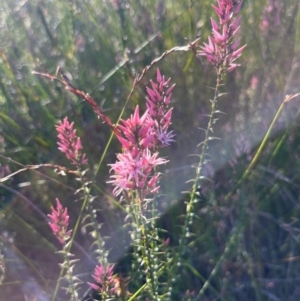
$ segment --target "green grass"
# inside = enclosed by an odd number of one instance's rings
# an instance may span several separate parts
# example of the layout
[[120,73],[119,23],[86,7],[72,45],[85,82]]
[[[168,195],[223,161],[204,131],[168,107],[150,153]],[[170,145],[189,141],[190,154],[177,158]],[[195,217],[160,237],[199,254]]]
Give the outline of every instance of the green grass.
[[[107,164],[113,163],[120,147],[116,139],[112,139],[97,174],[98,165],[111,134],[110,129],[97,118],[90,107],[58,84],[33,75],[33,70],[55,74],[58,65],[73,76],[72,83],[92,96],[113,122],[117,121],[125,105],[124,118],[131,114],[136,104],[145,109],[145,87],[155,74],[155,68],[151,69],[126,103],[136,75],[168,49],[177,46],[184,46],[201,34],[200,45],[210,33],[209,16],[215,16],[208,0],[196,1],[166,0],[122,1],[122,8],[116,9],[112,1],[13,1],[5,0],[0,2],[0,153],[0,174],[7,164],[13,173],[23,167],[4,158],[9,158],[24,165],[48,163],[71,167],[69,163],[57,149],[55,124],[67,115],[74,122],[89,159],[89,168],[94,182],[90,192],[97,197],[94,203],[99,210],[98,219],[103,224],[101,231],[111,252],[111,261],[116,262],[124,253],[128,237],[123,212],[111,195],[112,187],[106,184],[109,168]],[[214,135],[222,139],[210,143],[209,152],[212,159],[206,169],[212,181],[203,181],[203,192],[207,200],[200,205],[194,225],[195,236],[190,242],[193,252],[187,260],[182,287],[203,294],[200,300],[297,300],[297,285],[299,278],[299,171],[299,97],[285,105],[255,165],[239,189],[235,188],[255,154],[286,94],[299,93],[299,32],[300,9],[297,0],[281,1],[279,8],[268,13],[270,27],[265,33],[260,29],[266,3],[277,2],[244,0],[240,36],[247,47],[239,61],[241,67],[227,77],[221,92],[228,93],[219,100],[219,110],[223,112],[214,126]],[[10,300],[25,300],[33,296],[25,290],[26,277],[17,278],[13,257],[8,254],[16,254],[22,263],[23,274],[32,277],[43,291],[52,296],[58,275],[61,257],[53,252],[60,247],[47,226],[46,217],[57,196],[65,206],[68,206],[73,227],[80,213],[81,198],[73,192],[80,187],[72,175],[60,176],[48,168],[21,172],[0,185],[1,220],[0,233],[7,274],[0,288],[0,295]],[[177,141],[162,153],[170,161],[161,182],[161,210],[166,211],[173,202],[182,198],[181,191],[190,189],[192,185],[184,183],[195,176],[191,165],[198,161],[190,154],[199,153],[197,146],[205,136],[199,128],[206,128],[215,79],[214,71],[207,65],[203,66],[191,52],[174,52],[159,62],[157,67],[177,85],[172,95],[174,108],[172,125]],[[90,250],[91,239],[82,231],[78,231],[72,253],[80,260],[75,271],[83,281],[89,280],[95,265]],[[245,154],[243,141],[249,142],[249,151]],[[60,291],[57,300],[65,300],[65,293]],[[9,243],[6,234],[13,238],[13,245]],[[45,214],[40,216],[35,207]],[[277,15],[281,23],[275,22]]]

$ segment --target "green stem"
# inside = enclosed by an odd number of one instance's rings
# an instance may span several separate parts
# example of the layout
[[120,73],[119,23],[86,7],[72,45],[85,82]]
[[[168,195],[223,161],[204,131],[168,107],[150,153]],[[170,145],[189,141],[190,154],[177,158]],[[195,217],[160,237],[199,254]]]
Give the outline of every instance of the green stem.
[[249,274],[251,278],[251,284],[255,293],[255,300],[260,301],[262,301],[261,289],[257,280],[256,277],[254,269],[254,265],[252,261],[252,259],[246,250],[245,248],[243,251],[243,255],[247,261]]
[[300,95],[300,93],[299,93],[291,95],[287,95],[284,100],[280,106],[271,123],[265,135],[263,140],[260,145],[255,155],[242,176],[239,180],[234,189],[229,192],[225,197],[225,201],[227,201],[233,194],[236,189],[239,188],[242,183],[247,179],[250,174],[250,173],[256,165],[261,154],[270,136],[272,130],[281,113],[283,109],[285,104],[294,98]]
[[89,201],[91,197],[90,192],[90,188],[86,187],[85,182],[86,184],[82,171],[78,171],[80,172],[80,180],[82,184],[82,188],[84,193],[85,199],[87,199],[86,205],[85,209],[87,210],[91,223],[91,225],[93,228],[93,233],[92,238],[93,236],[96,246],[96,253],[98,254],[97,259],[97,261],[104,265],[106,267],[108,263],[107,260],[107,256],[104,246],[105,248],[105,243],[102,237],[101,236],[100,230],[100,226],[96,218],[92,204]]
[[183,230],[183,235],[181,241],[179,250],[180,255],[182,255],[184,247],[186,244],[186,239],[188,235],[188,228],[192,221],[192,214],[194,211],[194,202],[196,195],[197,190],[200,180],[203,167],[205,162],[205,158],[207,154],[208,145],[213,129],[213,125],[216,112],[217,105],[217,101],[219,96],[219,89],[221,84],[222,76],[221,70],[217,74],[216,86],[213,100],[211,102],[211,112],[207,127],[205,131],[205,136],[204,140],[201,145],[202,145],[199,163],[196,169],[196,173],[194,183],[192,187],[192,190],[190,194],[190,199],[187,205],[186,216],[184,225]]
[[144,213],[143,202],[144,200],[140,198],[140,194],[137,190],[134,194],[136,198],[132,200],[130,208],[133,221],[136,224],[133,224],[133,230],[135,233],[135,237],[138,241],[138,245],[141,249],[144,268],[146,279],[146,283],[147,287],[150,283],[151,300],[156,301],[157,299],[157,289],[158,287],[157,282],[155,279],[155,274],[153,262],[154,255],[154,251],[155,247],[152,246],[152,241],[149,240],[150,234],[149,236],[149,231],[147,223],[147,218]]
[[146,270],[149,270],[149,273],[146,273],[146,283],[148,283],[148,278],[151,285],[151,294],[152,292],[151,300],[152,300],[156,301],[158,296],[157,295],[157,290],[158,288],[157,281],[155,281],[154,268],[152,261],[155,257],[153,253],[155,248],[153,248],[149,240],[148,234],[148,230],[145,221],[143,225],[144,231],[144,236],[143,236],[145,252],[147,257],[146,266]]
[[[114,132],[112,132],[107,143],[97,166],[96,169],[95,174],[95,178],[98,173],[101,167],[107,152],[112,140],[114,136]],[[126,108],[129,101],[138,83],[136,82],[135,82],[130,92],[122,109],[117,120],[117,123],[115,124],[118,124],[122,117],[125,111],[125,107]]]
[[203,285],[196,298],[195,297],[195,301],[200,301],[204,294],[207,288],[210,287],[210,283],[213,277],[216,275],[225,259],[227,258],[236,242],[243,228],[244,219],[241,219],[238,226],[233,229],[232,232],[231,236],[223,252],[215,266],[209,276],[205,283]]
[[[86,197],[81,207],[80,212],[73,230],[72,233],[72,235],[69,243],[68,244],[66,252],[69,253],[70,250],[74,241],[75,235],[77,231],[85,208],[88,200]],[[55,301],[57,294],[60,282],[60,281],[65,270],[64,266],[63,265],[60,271],[59,277],[55,287],[54,293],[52,299],[52,301]]]
[[[79,225],[82,219],[83,214],[85,209],[88,209],[90,216],[92,220],[92,225],[95,229],[94,230],[96,234],[96,242],[100,252],[103,248],[103,243],[100,236],[98,226],[97,228],[97,223],[93,217],[94,217],[92,208],[90,204],[88,203],[90,198],[90,188],[85,187],[85,182],[82,171],[81,170],[81,166],[78,162],[77,169],[79,171],[80,177],[80,181],[82,184],[82,186],[84,194],[84,200],[81,207],[79,215],[76,221],[76,223],[72,232],[71,238],[68,244],[67,245],[66,251],[67,255],[69,253],[74,242],[75,236],[79,227]],[[60,280],[65,270],[65,266],[62,266],[56,286],[54,292],[52,299],[52,301],[54,301],[56,297],[58,291]],[[100,256],[102,260],[106,256]],[[104,264],[108,264],[106,260],[104,260]],[[69,272],[68,270],[67,273]]]
[[74,278],[72,274],[72,269],[71,262],[69,257],[72,256],[69,252],[68,242],[67,244],[66,242],[63,248],[64,260],[64,261],[62,265],[62,269],[60,270],[66,269],[66,274],[65,278],[66,278],[69,284],[67,289],[71,296],[71,297],[70,301],[78,301],[78,294],[76,288],[76,283],[74,283]]
[[[197,167],[193,186],[190,194],[190,198],[186,206],[186,212],[184,224],[183,229],[179,243],[179,250],[176,254],[172,263],[172,274],[175,276],[181,274],[177,272],[178,266],[181,266],[180,259],[184,257],[185,250],[187,243],[187,239],[190,235],[189,230],[193,220],[193,214],[195,211],[195,202],[197,190],[201,177],[203,167],[205,163],[205,158],[207,154],[208,144],[211,137],[211,133],[213,132],[213,126],[217,107],[217,103],[219,95],[219,90],[221,85],[222,77],[222,72],[221,67],[217,72],[217,76],[214,97],[211,101],[211,112],[205,133],[204,141],[201,144],[201,149],[199,162]],[[169,287],[174,287],[174,283],[168,282]],[[175,280],[178,281],[178,279]]]

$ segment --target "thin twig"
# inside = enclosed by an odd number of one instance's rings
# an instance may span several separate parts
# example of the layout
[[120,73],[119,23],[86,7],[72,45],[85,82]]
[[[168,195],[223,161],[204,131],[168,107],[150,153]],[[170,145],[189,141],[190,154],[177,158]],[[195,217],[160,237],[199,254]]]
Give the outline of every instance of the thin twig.
[[[102,121],[108,124],[111,128],[116,136],[119,136],[120,134],[118,129],[104,113],[99,107],[95,101],[90,95],[75,87],[70,81],[64,72],[59,67],[58,70],[63,78],[61,79],[56,76],[46,73],[35,71],[31,73],[39,76],[44,77],[52,81],[56,81],[60,83],[67,90],[71,92],[79,97],[83,99],[91,106],[94,111]],[[166,51],[160,56],[154,59],[149,65],[144,68],[140,74],[137,74],[134,80],[133,86],[127,98],[126,105],[137,86],[142,80],[150,69],[155,65],[162,60],[171,53],[179,51],[188,51],[192,49],[196,55],[196,45],[200,38],[198,38],[192,42],[188,42],[188,45],[179,47],[179,46],[174,47]]]
[[[77,175],[77,173],[73,170],[71,170],[65,167],[58,165],[47,164],[33,165],[25,165],[8,157],[6,157],[2,155],[0,155],[0,159],[1,158],[7,161],[15,164],[19,166],[23,167],[21,170],[7,176],[6,175],[5,180],[3,180],[4,178],[0,178],[0,183],[3,182],[7,181],[6,177],[8,177],[10,178],[16,174],[18,174],[20,172],[28,170],[32,170],[42,176],[61,185],[70,190],[76,190],[71,187],[67,185],[66,185],[59,181],[43,173],[38,171],[37,169],[41,167],[44,167],[44,165],[49,165],[45,167],[55,168],[53,169],[57,168],[59,170],[58,173],[63,172]],[[38,166],[38,168],[28,168],[28,166],[31,167]]]
[[18,170],[17,171],[6,176],[2,178],[0,178],[0,182],[4,182],[8,180],[12,177],[19,173],[24,172],[22,171],[34,170],[45,167],[48,168],[54,169],[56,173],[66,173],[73,174],[77,176],[79,176],[79,172],[74,170],[71,170],[59,165],[49,164],[40,164],[38,165],[26,165],[26,167]]
[[187,46],[180,46],[182,47],[177,46],[170,49],[166,51],[160,56],[156,58],[147,66],[143,69],[140,75],[137,75],[136,79],[135,80],[136,85],[141,82],[141,81],[149,70],[150,69],[156,64],[165,58],[165,57],[174,52],[181,51],[186,51],[193,50],[194,54],[195,52],[195,46],[200,39],[201,38],[198,38],[192,42],[189,42]]
[[77,88],[69,81],[64,73],[60,70],[63,79],[60,79],[48,73],[45,73],[34,71],[31,73],[33,74],[44,77],[51,80],[52,81],[56,81],[63,85],[65,89],[71,92],[79,97],[83,99],[91,106],[94,111],[102,121],[108,124],[116,135],[120,135],[116,127],[111,121],[102,111],[98,106],[94,99],[88,94]]
[[[71,170],[65,167],[59,165],[51,164],[28,165],[24,165],[8,157],[1,155],[0,154],[0,158],[5,159],[5,160],[23,167],[22,169],[17,170],[17,171],[2,178],[0,178],[0,183],[8,180],[15,175],[24,171],[33,170],[34,170],[41,175],[59,183],[62,184],[62,183],[44,174],[37,171],[37,169],[44,168],[42,167],[50,168],[55,170],[56,168],[56,173],[60,174],[62,173],[66,173],[73,174],[77,176],[79,175],[78,171],[74,170]],[[72,188],[68,186],[64,185],[69,189],[72,190]]]

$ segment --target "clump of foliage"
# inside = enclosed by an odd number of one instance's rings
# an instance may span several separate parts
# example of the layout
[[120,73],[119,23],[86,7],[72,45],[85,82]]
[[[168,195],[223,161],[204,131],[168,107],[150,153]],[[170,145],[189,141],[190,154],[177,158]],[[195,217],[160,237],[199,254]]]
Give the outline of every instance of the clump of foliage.
[[[17,221],[14,231],[19,234],[26,229],[32,231],[32,241],[39,240],[44,251],[39,254],[40,261],[62,262],[51,267],[28,259],[40,252],[23,247],[23,261],[16,255],[15,242],[4,230],[1,234],[4,259],[14,261],[20,268],[8,268],[8,278],[22,280],[24,273],[29,273],[28,280],[18,288],[24,298],[64,299],[67,292],[69,300],[240,300],[259,300],[280,298],[288,293],[291,298],[298,298],[295,283],[298,273],[290,264],[300,250],[297,239],[299,210],[295,196],[298,163],[284,164],[280,156],[294,153],[298,136],[291,123],[283,131],[277,128],[282,123],[284,114],[296,121],[299,115],[286,110],[295,104],[300,93],[294,89],[292,76],[281,98],[274,103],[261,81],[263,75],[255,72],[256,66],[266,60],[267,84],[273,86],[280,85],[272,75],[271,62],[286,66],[290,62],[284,56],[275,61],[276,47],[271,41],[285,13],[299,7],[292,1],[284,5],[274,0],[268,0],[260,19],[254,14],[259,11],[243,0],[219,0],[212,7],[217,16],[211,19],[212,31],[207,43],[196,37],[196,30],[202,29],[202,36],[209,35],[201,22],[195,23],[191,16],[197,5],[190,0],[188,8],[189,16],[180,20],[189,24],[189,42],[178,34],[176,43],[184,46],[169,47],[171,41],[165,19],[177,16],[165,13],[172,7],[167,1],[132,6],[129,1],[107,1],[98,6],[92,3],[70,4],[66,2],[53,6],[33,5],[48,38],[39,42],[49,58],[62,60],[55,73],[42,71],[52,69],[51,63],[33,62],[39,49],[31,48],[32,67],[27,70],[35,94],[31,94],[18,80],[20,60],[17,53],[2,54],[3,71],[2,94],[5,98],[6,113],[2,114],[3,147],[1,178],[1,188],[23,200],[27,215],[22,206],[6,213],[2,222],[5,230]],[[259,31],[266,41],[261,48],[263,57],[261,61],[249,54],[252,40],[247,41],[248,46],[239,46],[245,29],[240,25],[244,11],[250,11],[250,20],[260,20]],[[27,28],[28,17],[23,12],[24,7],[30,12],[32,4],[27,3],[14,8],[24,26],[20,38],[25,34],[37,38],[37,27]],[[169,188],[177,185],[188,190],[175,206],[170,201],[172,194],[163,195]],[[258,92],[265,96],[270,113],[266,123],[258,100]],[[46,277],[48,267],[59,277],[50,283]],[[85,57],[87,52],[96,56],[95,50],[99,50],[101,58],[89,61]],[[156,68],[156,78],[148,84],[146,80],[158,63],[162,68]],[[174,162],[183,154],[192,156],[178,166]],[[86,12],[94,24],[85,24],[81,12]],[[147,36],[146,41],[135,31],[137,25]],[[104,31],[95,30],[94,26],[108,22]],[[253,133],[252,141],[242,132],[243,127]],[[100,90],[102,105],[97,104],[95,90]],[[148,12],[153,13],[158,21],[155,29]],[[189,143],[182,143],[187,132],[186,123],[189,127]],[[299,29],[285,25],[286,30],[295,31],[296,40]],[[38,224],[29,212],[33,212],[42,218]],[[249,55],[248,67],[239,57]],[[119,250],[129,250],[128,254],[121,259]],[[149,17],[142,20],[133,16],[140,13]],[[202,5],[209,16],[212,11],[207,4]],[[251,123],[263,123],[259,132]],[[178,168],[183,171],[176,179],[172,178]],[[234,141],[233,145],[221,145],[223,140]],[[116,29],[120,37],[105,38],[112,35]],[[11,159],[8,152],[22,154]],[[30,187],[20,193],[15,187]],[[169,62],[174,56],[178,57],[175,65]],[[42,192],[38,203],[31,201]],[[183,84],[178,74],[186,74]],[[53,241],[47,223],[57,240]],[[55,81],[54,86],[41,79]],[[57,118],[56,134],[52,129]],[[42,156],[56,153],[51,159]],[[0,289],[10,286],[4,281]],[[22,126],[28,130],[22,137]],[[59,192],[56,186],[61,186],[65,192]],[[239,94],[235,91],[242,80]],[[181,5],[175,2],[174,12]],[[186,186],[177,183],[188,180]],[[11,112],[13,96],[16,101]],[[57,204],[49,208],[55,198]],[[172,74],[172,80],[164,75]],[[275,278],[282,282],[277,286]],[[221,168],[226,160],[230,163]],[[117,16],[118,24],[113,22]]]

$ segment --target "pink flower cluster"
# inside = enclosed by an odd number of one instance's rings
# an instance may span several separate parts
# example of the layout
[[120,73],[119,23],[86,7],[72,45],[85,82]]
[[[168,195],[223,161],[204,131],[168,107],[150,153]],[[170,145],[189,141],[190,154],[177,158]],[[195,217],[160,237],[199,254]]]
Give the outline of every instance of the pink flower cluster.
[[59,125],[55,126],[58,133],[58,137],[59,141],[58,144],[59,148],[58,149],[62,151],[71,162],[76,165],[83,165],[87,163],[87,160],[85,154],[82,154],[81,149],[82,151],[82,146],[80,137],[77,137],[76,133],[76,129],[74,129],[74,122],[70,123],[69,122],[67,117],[65,117],[63,121],[60,121]]
[[219,18],[219,24],[211,17],[212,31],[212,36],[208,37],[208,45],[206,42],[201,48],[203,49],[197,54],[206,56],[209,63],[213,65],[218,69],[220,68],[229,72],[230,72],[240,65],[233,63],[239,57],[246,46],[245,45],[238,49],[238,46],[240,42],[240,38],[235,40],[235,37],[239,29],[240,17],[237,17],[242,4],[242,0],[217,0],[219,6],[212,5]]
[[113,270],[114,266],[113,265],[104,267],[106,266],[100,264],[96,266],[94,273],[92,276],[97,284],[92,283],[88,283],[90,286],[101,294],[101,292],[106,293],[110,293],[108,294],[112,295],[116,292],[117,288],[117,284],[116,277],[113,276]]
[[174,135],[172,131],[168,132],[168,128],[171,122],[173,108],[168,109],[175,84],[170,87],[169,88],[170,78],[167,80],[160,73],[159,69],[157,69],[157,84],[151,80],[150,81],[152,88],[147,87],[148,98],[146,96],[146,103],[148,111],[150,116],[154,122],[154,127],[155,137],[158,141],[155,142],[162,145],[160,146],[166,146],[170,144],[173,140]]
[[156,166],[167,163],[166,159],[158,158],[158,152],[154,152],[155,149],[168,145],[172,141],[174,136],[172,132],[167,131],[171,122],[172,109],[168,109],[174,85],[169,88],[170,79],[166,80],[157,69],[157,83],[151,81],[151,88],[147,87],[147,111],[140,117],[138,105],[133,115],[127,120],[122,120],[118,126],[119,134],[117,136],[122,145],[123,152],[117,155],[117,162],[111,165],[111,170],[115,173],[111,176],[112,180],[108,182],[115,186],[113,193],[118,195],[125,190],[138,190],[141,198],[143,198],[150,193],[156,193],[158,190],[159,173],[154,174],[153,171]]
[[68,213],[67,208],[63,208],[58,198],[56,198],[56,209],[53,207],[51,207],[51,214],[48,214],[49,220],[50,218],[49,225],[53,233],[57,238],[60,242],[62,244],[66,243],[70,237],[72,230],[67,231],[67,229],[69,225],[69,217]]

